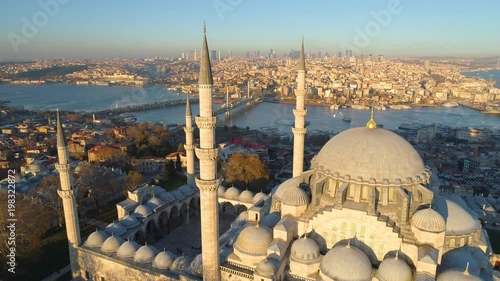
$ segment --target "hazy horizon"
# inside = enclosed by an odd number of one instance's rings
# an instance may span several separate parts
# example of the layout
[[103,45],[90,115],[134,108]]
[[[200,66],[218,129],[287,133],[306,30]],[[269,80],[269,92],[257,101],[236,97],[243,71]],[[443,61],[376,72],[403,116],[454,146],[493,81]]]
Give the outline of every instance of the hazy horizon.
[[64,58],[68,59],[168,57],[180,57],[182,52],[187,53],[194,49],[200,49],[204,22],[206,22],[210,50],[220,50],[223,57],[227,57],[230,49],[235,56],[245,56],[247,51],[253,52],[258,50],[264,57],[272,48],[278,57],[300,47],[301,36],[305,37],[306,52],[334,55],[346,49],[352,49],[354,55],[369,54],[393,57],[500,57],[500,37],[496,36],[499,26],[496,14],[500,4],[494,1],[470,2],[465,3],[448,0],[439,2],[402,0],[370,1],[278,1],[266,2],[262,0],[252,1],[238,0],[141,2],[129,1],[112,1],[32,0],[20,2],[13,0],[0,2],[0,21],[3,27],[0,37],[0,61],[11,61]]

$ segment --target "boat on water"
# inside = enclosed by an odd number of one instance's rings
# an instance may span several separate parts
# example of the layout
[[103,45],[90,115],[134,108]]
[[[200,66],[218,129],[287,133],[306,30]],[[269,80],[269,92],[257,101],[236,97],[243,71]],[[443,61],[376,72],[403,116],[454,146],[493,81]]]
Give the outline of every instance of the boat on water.
[[351,118],[347,117],[344,117],[342,120],[349,123],[351,122]]
[[452,108],[453,107],[458,107],[459,105],[458,103],[454,102],[450,102],[452,101],[444,103],[441,105],[444,107]]
[[352,105],[351,108],[358,110],[368,110],[369,108],[368,106],[356,104],[354,105]]

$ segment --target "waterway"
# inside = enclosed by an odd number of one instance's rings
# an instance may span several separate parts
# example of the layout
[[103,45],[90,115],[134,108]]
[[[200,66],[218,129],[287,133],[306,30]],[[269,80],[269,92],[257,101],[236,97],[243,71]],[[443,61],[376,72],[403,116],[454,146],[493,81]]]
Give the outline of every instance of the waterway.
[[500,70],[496,69],[498,70],[494,70],[479,72],[465,72],[461,73],[462,75],[470,77],[478,77],[486,80],[493,81],[497,81],[496,86],[498,88],[500,88]]
[[[27,109],[34,110],[55,110],[94,111],[103,109],[162,100],[184,99],[185,95],[181,93],[169,92],[163,87],[158,86],[142,88],[133,87],[105,86],[86,86],[50,84],[46,85],[0,85],[0,100],[10,100],[12,106],[23,106]],[[376,122],[388,129],[396,129],[402,123],[441,124],[456,127],[466,127],[500,129],[500,116],[483,114],[475,110],[461,106],[453,108],[433,107],[415,107],[408,110],[397,110],[375,111]],[[290,133],[294,118],[292,111],[295,106],[290,104],[266,103],[258,103],[248,107],[242,107],[232,112],[230,116],[220,115],[218,119],[220,125],[247,127],[254,129],[269,128],[281,133]],[[360,111],[349,108],[332,111],[329,107],[309,106],[306,120],[310,122],[309,131],[322,130],[339,132],[351,127],[364,126],[369,119],[369,111]],[[135,113],[138,121],[168,124],[184,123],[185,110],[183,106],[173,107]],[[193,114],[199,112],[198,104],[192,104]],[[350,123],[343,121],[344,116],[352,119]],[[215,108],[221,106],[216,104]]]

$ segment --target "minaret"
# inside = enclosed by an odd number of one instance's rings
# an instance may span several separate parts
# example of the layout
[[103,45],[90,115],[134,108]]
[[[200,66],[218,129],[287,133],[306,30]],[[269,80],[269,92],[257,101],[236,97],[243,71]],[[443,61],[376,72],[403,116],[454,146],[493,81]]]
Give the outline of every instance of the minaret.
[[196,180],[196,184],[200,190],[201,228],[202,255],[203,265],[203,280],[220,280],[219,232],[218,201],[217,195],[220,179],[217,174],[217,165],[218,149],[215,143],[215,136],[216,118],[213,114],[212,102],[213,90],[213,81],[206,35],[206,28],[204,25],[204,34],[200,65],[199,86],[199,100],[200,114],[195,119],[199,129],[200,141],[200,146],[195,148],[196,155],[200,162],[200,173]]
[[59,173],[61,187],[58,191],[59,196],[62,198],[66,229],[69,246],[70,261],[73,278],[77,278],[79,275],[79,271],[77,261],[77,254],[76,249],[81,243],[78,214],[76,201],[77,189],[73,184],[73,178],[70,172],[69,161],[69,154],[64,135],[62,125],[60,120],[59,111],[57,111],[57,141],[58,163],[56,167]]
[[292,129],[294,137],[293,164],[293,177],[300,176],[303,171],[304,151],[304,147],[305,135],[307,131],[307,128],[305,128],[305,117],[308,111],[304,108],[305,90],[305,77],[306,69],[305,65],[304,46],[304,40],[302,40],[301,50],[298,67],[297,86],[295,93],[296,97],[296,109],[292,110],[295,117],[295,125]]
[[186,105],[186,118],[185,125],[184,129],[186,138],[186,143],[184,146],[186,152],[187,162],[187,184],[192,187],[195,187],[194,162],[194,155],[193,136],[192,117],[189,96],[187,96]]

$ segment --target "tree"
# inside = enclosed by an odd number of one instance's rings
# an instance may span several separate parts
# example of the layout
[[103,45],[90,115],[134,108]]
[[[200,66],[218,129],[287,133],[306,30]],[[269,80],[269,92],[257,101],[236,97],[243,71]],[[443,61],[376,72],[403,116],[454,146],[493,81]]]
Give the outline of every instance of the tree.
[[64,212],[62,204],[62,200],[56,191],[60,188],[60,182],[59,178],[53,175],[49,175],[49,176],[42,178],[37,187],[36,191],[42,202],[48,211],[51,217],[55,217],[57,220],[58,227],[62,227],[64,219]]
[[132,168],[131,159],[125,152],[121,151],[119,153],[115,153],[111,155],[110,156],[104,163],[104,165],[108,167],[119,168],[124,172],[129,172]]
[[180,173],[182,170],[182,165],[180,157],[180,153],[178,153],[176,157],[176,161],[175,166],[176,173]]
[[176,175],[175,166],[174,162],[171,160],[166,160],[168,161],[164,162],[162,172],[162,177],[163,181],[168,181],[174,179]]
[[139,172],[135,171],[130,171],[127,176],[126,181],[126,187],[128,191],[129,191],[133,190],[136,186],[142,184],[144,181],[142,176]]
[[179,143],[177,147],[177,152],[185,152],[185,149],[183,144],[181,143]]
[[260,160],[258,156],[242,153],[234,153],[222,167],[223,174],[225,175],[225,181],[237,185],[243,185],[247,188],[254,191],[259,191],[268,185],[269,175],[267,165]]

